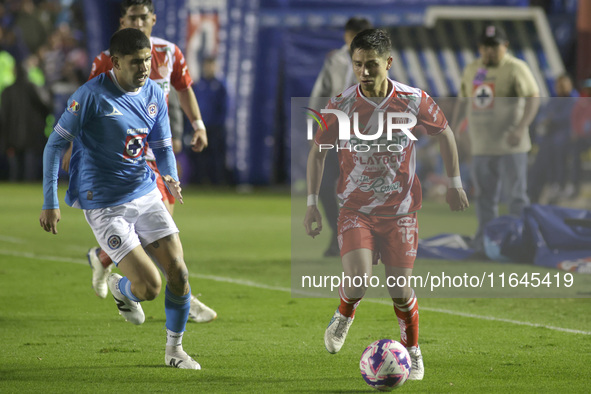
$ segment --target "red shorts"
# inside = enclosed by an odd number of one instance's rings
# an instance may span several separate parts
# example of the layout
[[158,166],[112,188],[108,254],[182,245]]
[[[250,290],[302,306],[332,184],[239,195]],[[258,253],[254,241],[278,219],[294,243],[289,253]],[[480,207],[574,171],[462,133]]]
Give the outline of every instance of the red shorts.
[[342,257],[351,250],[362,249],[369,249],[375,252],[385,265],[403,268],[413,268],[418,246],[418,225],[416,212],[406,215],[393,217],[375,216],[368,215],[348,209],[342,208],[338,220],[338,241]]
[[157,186],[162,196],[162,201],[167,202],[172,205],[175,203],[175,199],[169,191],[165,184],[159,171],[157,168],[155,161],[145,161],[148,165],[154,172],[156,174]]

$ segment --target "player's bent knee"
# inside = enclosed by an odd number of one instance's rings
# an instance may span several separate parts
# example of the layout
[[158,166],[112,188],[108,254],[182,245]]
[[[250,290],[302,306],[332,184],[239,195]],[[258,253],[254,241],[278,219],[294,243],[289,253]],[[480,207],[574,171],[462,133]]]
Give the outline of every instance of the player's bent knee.
[[188,284],[188,270],[182,257],[173,258],[173,261],[167,274],[169,282],[172,282],[176,284],[181,285]]
[[157,283],[159,284],[148,284],[145,286],[145,290],[144,294],[145,296],[145,300],[150,301],[155,299],[159,294],[161,290],[161,283]]
[[159,294],[161,290],[162,285],[162,281],[159,275],[155,276],[151,276],[143,282],[143,299],[149,301],[155,299]]

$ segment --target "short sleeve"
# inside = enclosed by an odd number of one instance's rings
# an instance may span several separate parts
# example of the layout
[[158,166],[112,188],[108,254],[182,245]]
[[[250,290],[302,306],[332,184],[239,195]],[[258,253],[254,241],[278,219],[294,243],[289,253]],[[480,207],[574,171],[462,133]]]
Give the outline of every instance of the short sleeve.
[[516,63],[514,79],[515,78],[516,93],[518,97],[528,97],[537,96],[539,93],[539,89],[536,81],[531,71],[525,62],[521,61]]
[[192,84],[192,80],[184,57],[180,49],[175,44],[175,49],[173,69],[171,76],[171,85],[177,90],[183,90],[189,88]]
[[440,133],[448,126],[448,122],[439,105],[425,92],[421,90],[421,102],[419,106],[419,110],[417,116],[417,125],[421,125],[424,126],[428,134],[432,136]]
[[69,141],[73,141],[79,133],[85,123],[96,113],[97,105],[93,95],[86,85],[83,85],[68,99],[66,108],[56,125],[54,129],[61,137]]

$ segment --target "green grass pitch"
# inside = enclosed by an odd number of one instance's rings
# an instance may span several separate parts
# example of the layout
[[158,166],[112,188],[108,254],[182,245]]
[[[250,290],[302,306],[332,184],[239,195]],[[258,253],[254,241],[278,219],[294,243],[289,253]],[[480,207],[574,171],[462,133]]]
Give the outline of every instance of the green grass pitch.
[[[251,392],[374,392],[362,381],[357,364],[364,348],[376,339],[400,337],[389,300],[366,299],[359,308],[345,346],[336,356],[326,353],[323,342],[323,332],[337,304],[335,299],[292,298],[290,291],[291,204],[289,194],[267,192],[239,195],[226,191],[203,191],[189,187],[185,192],[185,204],[176,208],[175,219],[180,229],[193,291],[218,312],[218,320],[207,324],[188,323],[183,347],[202,364],[202,371],[179,370],[164,366],[165,341],[163,296],[143,304],[147,319],[143,326],[134,326],[121,319],[111,298],[98,299],[90,287],[91,272],[84,257],[88,248],[96,244],[81,211],[63,206],[58,236],[45,233],[37,223],[43,196],[41,185],[0,185],[0,393],[45,392],[136,392],[206,393]],[[525,393],[560,392],[591,393],[591,299],[424,298],[419,300],[421,311],[420,341],[426,369],[424,381],[405,383],[398,392]],[[429,203],[420,216],[422,237],[445,231],[472,232],[474,225],[473,211],[455,217],[441,204]],[[323,251],[323,239],[319,236],[315,254]],[[293,231],[303,230],[299,216]],[[61,185],[59,198],[63,199],[65,187]]]

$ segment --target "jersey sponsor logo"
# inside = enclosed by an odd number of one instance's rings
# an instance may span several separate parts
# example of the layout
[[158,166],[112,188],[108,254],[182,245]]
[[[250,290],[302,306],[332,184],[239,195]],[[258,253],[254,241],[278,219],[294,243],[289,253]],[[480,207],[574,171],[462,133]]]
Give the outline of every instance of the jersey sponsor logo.
[[144,134],[135,134],[133,135],[128,135],[126,139],[124,158],[129,159],[133,159],[137,158],[141,156],[144,150],[145,145],[144,138],[147,136]]
[[414,227],[416,224],[416,218],[406,217],[405,217],[398,220],[397,225],[401,227]]
[[411,249],[406,252],[406,256],[409,256],[416,257],[417,253],[417,250],[415,249],[411,246]]
[[159,80],[153,79],[157,84],[164,92],[167,96],[169,94],[170,90],[170,85],[168,81],[166,80]]
[[[352,229],[353,228],[359,228],[363,227],[361,223],[358,223],[359,218],[360,217],[356,216],[354,218],[350,217],[346,217],[344,221],[340,224],[339,229],[339,233],[341,234],[348,230]],[[340,248],[342,248],[342,239],[341,241]]]
[[119,248],[121,245],[121,238],[117,235],[111,235],[108,239],[108,244],[110,248],[114,250],[115,249]]
[[69,112],[76,115],[78,112],[80,108],[80,104],[77,101],[73,100],[72,101],[68,107],[67,109],[68,111]]
[[123,115],[114,105],[113,108],[112,112],[106,115],[107,116],[114,116]]
[[389,183],[389,182],[386,178],[382,177],[371,178],[367,177],[367,181],[358,184],[358,189],[363,192],[384,193],[391,193],[395,192],[402,193],[402,187],[400,181],[397,181],[393,183]]
[[156,103],[150,103],[147,108],[148,114],[149,116],[153,118],[156,117],[156,116],[158,112],[158,108]]

